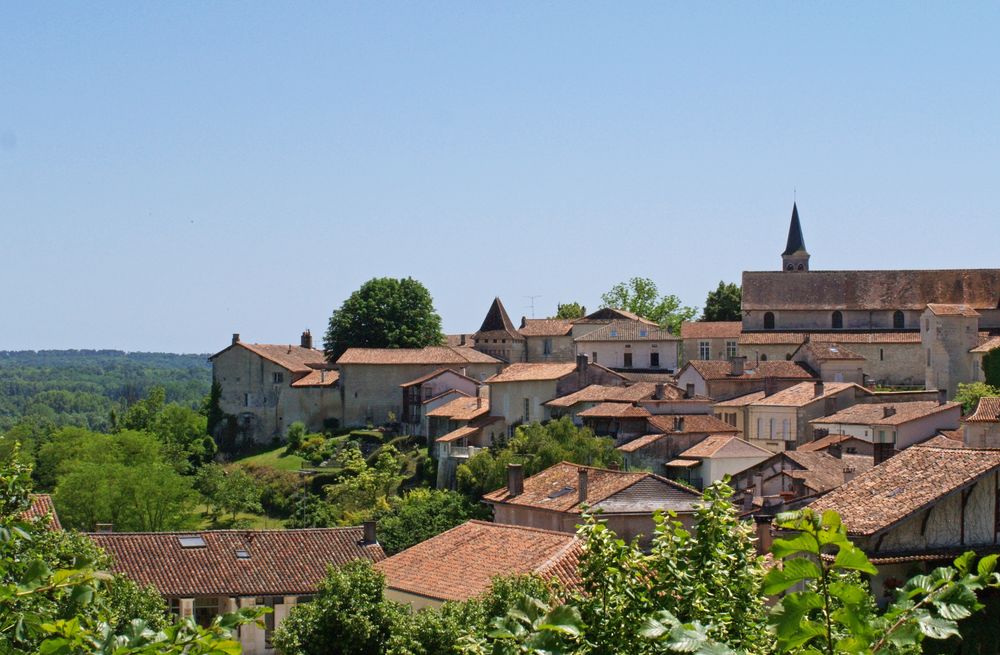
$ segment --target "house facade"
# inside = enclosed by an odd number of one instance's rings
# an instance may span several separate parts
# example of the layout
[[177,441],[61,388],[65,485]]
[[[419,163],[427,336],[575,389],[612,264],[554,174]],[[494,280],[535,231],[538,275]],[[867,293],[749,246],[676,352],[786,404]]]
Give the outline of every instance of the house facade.
[[829,415],[812,420],[810,424],[815,433],[823,432],[834,435],[848,435],[873,444],[891,444],[892,449],[899,450],[924,441],[936,435],[939,431],[957,429],[961,420],[961,404],[952,402],[922,401],[896,403],[860,403]]
[[690,395],[702,395],[717,401],[723,401],[757,391],[767,390],[774,392],[814,378],[814,374],[797,363],[789,361],[764,361],[748,360],[743,357],[736,357],[731,360],[689,360],[677,374],[677,385],[687,390]]
[[691,360],[729,360],[739,355],[739,339],[742,332],[742,323],[738,321],[686,321],[681,324],[680,336],[682,341],[681,352],[681,365]]
[[746,439],[752,443],[773,452],[793,450],[799,445],[812,440],[815,436],[809,424],[813,419],[829,415],[857,403],[862,396],[870,393],[864,388],[852,383],[804,382],[772,394],[767,394],[748,405]]
[[655,371],[673,371],[677,369],[680,353],[680,338],[657,326],[644,321],[635,320],[615,319],[606,324],[575,338],[577,355],[587,355],[591,361],[616,370],[641,369]]

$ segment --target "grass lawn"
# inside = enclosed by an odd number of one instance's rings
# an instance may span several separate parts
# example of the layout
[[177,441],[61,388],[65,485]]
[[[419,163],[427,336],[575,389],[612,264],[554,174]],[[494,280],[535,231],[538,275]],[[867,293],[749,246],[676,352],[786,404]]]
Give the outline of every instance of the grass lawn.
[[285,452],[285,446],[281,446],[272,450],[266,451],[236,460],[237,463],[258,465],[281,470],[297,471],[307,465],[306,461],[301,457],[297,455],[287,455]]
[[[217,522],[213,523],[208,516],[207,512],[208,508],[204,505],[198,505],[194,513],[197,522],[192,526],[194,530],[228,529],[232,528],[231,515],[221,516]],[[248,521],[247,528],[252,529],[283,529],[283,520],[256,514],[240,513],[236,517],[241,521]]]

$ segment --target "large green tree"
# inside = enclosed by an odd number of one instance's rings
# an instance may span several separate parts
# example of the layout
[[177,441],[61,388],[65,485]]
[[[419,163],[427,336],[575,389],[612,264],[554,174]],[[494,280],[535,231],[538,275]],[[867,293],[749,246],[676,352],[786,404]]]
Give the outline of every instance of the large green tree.
[[983,357],[982,366],[986,383],[995,387],[1000,387],[1000,348],[994,348]]
[[741,307],[741,288],[734,283],[725,283],[721,281],[715,290],[708,293],[701,321],[738,321],[742,320]]
[[682,306],[680,299],[672,294],[660,294],[656,284],[651,278],[634,277],[626,282],[618,283],[601,296],[602,304],[605,307],[625,310],[652,321],[676,334],[679,333],[681,323],[693,319],[697,314],[697,308]]
[[571,319],[582,318],[584,315],[584,308],[579,302],[570,302],[568,303],[559,303],[557,306],[557,312],[555,318],[562,319]]
[[974,411],[981,397],[1000,396],[1000,387],[992,386],[984,382],[974,382],[972,383],[959,383],[954,400],[962,404],[964,414],[968,414]]
[[392,555],[474,518],[488,519],[488,513],[482,505],[474,504],[462,494],[449,490],[436,490],[417,488],[400,497],[394,497],[389,500],[389,508],[377,513],[379,542],[387,554]]
[[324,346],[327,359],[334,362],[346,349],[353,347],[388,348],[418,348],[442,343],[441,318],[435,311],[431,295],[422,283],[409,277],[404,279],[388,278],[375,278],[365,283],[346,300],[331,316],[325,338]]

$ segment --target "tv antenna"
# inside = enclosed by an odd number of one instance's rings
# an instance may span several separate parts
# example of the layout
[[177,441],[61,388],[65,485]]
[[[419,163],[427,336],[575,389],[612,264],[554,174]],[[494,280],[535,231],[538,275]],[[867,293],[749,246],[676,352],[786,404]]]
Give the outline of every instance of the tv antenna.
[[531,311],[531,317],[535,319],[535,300],[542,297],[542,295],[529,295],[524,297],[530,300],[530,304],[529,304]]

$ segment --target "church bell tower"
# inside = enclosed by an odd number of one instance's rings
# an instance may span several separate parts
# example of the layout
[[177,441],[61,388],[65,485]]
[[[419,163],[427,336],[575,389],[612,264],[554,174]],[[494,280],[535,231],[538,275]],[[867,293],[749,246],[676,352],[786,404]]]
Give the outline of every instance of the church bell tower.
[[810,254],[806,250],[796,204],[794,202],[786,247],[782,255],[782,270],[789,272],[802,271],[808,271]]

